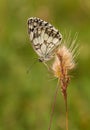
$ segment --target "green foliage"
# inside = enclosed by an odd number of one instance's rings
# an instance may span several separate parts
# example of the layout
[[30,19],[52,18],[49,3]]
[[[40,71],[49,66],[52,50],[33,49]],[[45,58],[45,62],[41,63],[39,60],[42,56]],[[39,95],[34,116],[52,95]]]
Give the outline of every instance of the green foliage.
[[[90,70],[89,72],[90,64],[90,44],[90,2],[87,0],[67,0],[69,1],[63,0],[64,1],[56,0],[44,0],[46,1],[38,0],[22,0],[24,1],[18,0],[1,0],[0,3],[0,130],[42,130],[46,130],[48,127],[50,116],[51,105],[53,101],[53,97],[55,90],[57,82],[56,80],[50,80],[52,77],[52,75],[48,76],[48,72],[44,66],[44,65],[40,63],[36,63],[31,70],[29,74],[25,73],[32,63],[35,57],[37,57],[30,44],[27,32],[27,20],[29,17],[36,16],[48,21],[58,28],[63,35],[66,35],[65,32],[68,34],[71,30],[73,36],[77,32],[79,33],[78,38],[79,43],[81,48],[77,66],[76,70],[74,70],[73,75],[72,81],[68,89],[68,96],[69,118],[69,125],[70,129],[75,130],[90,130],[90,87]],[[59,90],[58,94],[54,115],[52,127],[52,130],[65,130],[65,109],[63,98]]]

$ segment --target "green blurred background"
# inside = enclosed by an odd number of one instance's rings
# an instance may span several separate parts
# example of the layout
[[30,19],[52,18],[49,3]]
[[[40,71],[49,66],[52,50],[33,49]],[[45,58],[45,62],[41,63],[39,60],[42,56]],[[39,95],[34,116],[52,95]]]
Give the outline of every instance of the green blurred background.
[[[80,54],[78,58],[78,62],[77,67],[72,74],[72,79],[68,89],[68,98],[69,120],[69,130],[90,130],[90,69],[89,71],[90,65],[90,22],[90,1],[88,0],[44,0],[0,0],[0,130],[47,130],[49,122],[50,117],[51,105],[53,101],[53,98],[55,91],[57,80],[50,80],[54,77],[47,70],[43,64],[38,62],[34,65],[29,74],[25,73],[32,63],[35,57],[37,57],[30,44],[29,38],[27,32],[27,19],[30,17],[35,16],[45,20],[53,24],[57,28],[59,29],[63,36],[67,31],[67,35],[71,31],[73,36],[77,32],[79,33],[78,37],[78,41],[81,49]],[[59,90],[54,113],[52,126],[52,130],[65,130],[65,110],[64,101],[61,93]]]

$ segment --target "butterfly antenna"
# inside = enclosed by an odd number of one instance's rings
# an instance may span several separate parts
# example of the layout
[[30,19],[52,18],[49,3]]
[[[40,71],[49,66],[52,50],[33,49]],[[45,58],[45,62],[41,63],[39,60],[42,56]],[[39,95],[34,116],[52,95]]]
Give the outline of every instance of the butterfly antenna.
[[34,64],[36,63],[38,59],[36,58],[35,57],[33,62],[27,70],[27,74],[30,72]]

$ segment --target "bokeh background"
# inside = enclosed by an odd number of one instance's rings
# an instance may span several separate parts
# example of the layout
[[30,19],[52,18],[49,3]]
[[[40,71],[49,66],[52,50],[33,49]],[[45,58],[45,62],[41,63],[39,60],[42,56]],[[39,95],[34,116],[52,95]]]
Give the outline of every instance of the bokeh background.
[[[66,31],[67,36],[71,30],[72,38],[77,31],[78,33],[78,41],[80,45],[80,54],[78,58],[77,68],[72,72],[72,79],[70,84],[68,88],[68,99],[69,121],[69,130],[90,130],[90,1],[88,0],[28,0],[0,0],[0,130],[47,130],[49,122],[50,117],[51,105],[52,104],[57,82],[57,80],[53,80],[53,75],[49,73],[43,64],[38,62],[34,65],[29,74],[25,73],[32,63],[35,57],[37,57],[30,44],[29,38],[27,32],[27,19],[30,17],[35,16],[45,20],[53,24],[57,28],[58,28],[64,37]],[[65,107],[63,98],[61,93],[59,90],[58,94],[54,114],[52,126],[52,130],[65,130]]]

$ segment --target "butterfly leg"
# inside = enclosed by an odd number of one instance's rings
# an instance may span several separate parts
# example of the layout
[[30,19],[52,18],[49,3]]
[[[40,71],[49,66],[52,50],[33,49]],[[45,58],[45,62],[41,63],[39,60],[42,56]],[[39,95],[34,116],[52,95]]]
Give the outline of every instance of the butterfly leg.
[[44,62],[43,63],[48,70],[49,72],[51,70],[49,66]]

